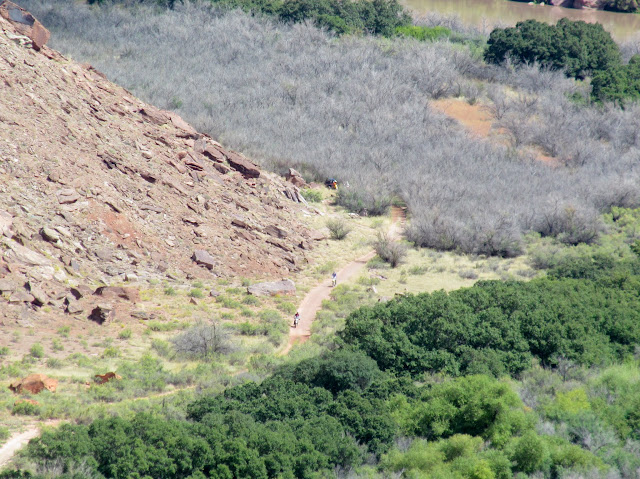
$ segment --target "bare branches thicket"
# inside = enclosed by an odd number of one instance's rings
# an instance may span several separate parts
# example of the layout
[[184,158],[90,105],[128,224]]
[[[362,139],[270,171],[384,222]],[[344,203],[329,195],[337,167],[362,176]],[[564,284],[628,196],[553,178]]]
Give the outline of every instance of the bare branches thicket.
[[[145,100],[164,108],[174,108],[197,128],[268,166],[307,165],[319,175],[348,180],[354,193],[343,197],[350,207],[371,212],[385,209],[387,199],[400,194],[413,214],[407,237],[420,245],[490,254],[518,254],[522,234],[533,229],[571,242],[592,239],[598,228],[597,215],[614,205],[640,206],[638,195],[629,185],[639,184],[640,131],[638,109],[594,108],[576,104],[569,97],[585,88],[557,73],[536,66],[512,67],[485,66],[468,51],[446,41],[423,43],[405,39],[383,41],[368,37],[337,38],[308,24],[284,25],[236,12],[224,12],[190,2],[169,11],[145,8],[92,8],[67,0],[25,0],[21,3],[53,31],[52,46],[82,61],[88,61]],[[447,117],[428,106],[431,99],[449,95],[467,81],[477,80],[503,83],[538,97],[533,103],[494,96],[504,122],[502,126],[511,130],[516,148],[497,145],[471,137]],[[535,144],[559,158],[559,166],[552,167],[521,155],[519,145]],[[451,20],[452,28],[463,28]]]
[[207,323],[202,322],[194,325],[182,333],[171,340],[177,353],[183,356],[206,359],[215,354],[225,354],[232,351],[231,336],[230,332],[223,326],[219,323],[215,322]]
[[397,267],[404,259],[407,254],[407,249],[405,244],[396,241],[389,235],[383,232],[379,232],[376,240],[373,244],[374,250],[379,257],[393,268]]

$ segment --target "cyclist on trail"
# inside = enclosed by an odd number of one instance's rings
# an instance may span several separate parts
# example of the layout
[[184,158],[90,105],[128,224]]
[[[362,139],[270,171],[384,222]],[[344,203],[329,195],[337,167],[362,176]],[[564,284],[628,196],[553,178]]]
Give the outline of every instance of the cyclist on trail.
[[337,273],[334,271],[332,274],[332,286],[335,287],[337,283]]
[[295,316],[294,314],[294,318],[293,327],[296,328],[297,328],[297,324],[298,325],[300,320],[300,316],[299,312],[296,312]]

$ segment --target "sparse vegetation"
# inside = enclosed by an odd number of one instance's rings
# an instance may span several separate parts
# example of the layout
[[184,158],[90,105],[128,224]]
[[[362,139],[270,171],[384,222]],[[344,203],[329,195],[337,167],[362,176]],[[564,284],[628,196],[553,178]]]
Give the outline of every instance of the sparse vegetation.
[[118,338],[122,340],[130,339],[132,336],[132,330],[129,328],[125,328],[118,333]]
[[70,333],[71,328],[69,325],[65,325],[60,327],[59,327],[57,331],[59,335],[65,338],[68,338]]

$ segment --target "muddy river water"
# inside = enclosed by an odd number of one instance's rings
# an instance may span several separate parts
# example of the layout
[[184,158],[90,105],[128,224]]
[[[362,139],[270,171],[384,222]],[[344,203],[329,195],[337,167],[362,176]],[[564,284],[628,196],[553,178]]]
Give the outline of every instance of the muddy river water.
[[542,5],[537,5],[520,2],[504,0],[401,0],[407,7],[419,13],[436,12],[446,14],[456,14],[466,23],[474,24],[489,31],[496,23],[512,25],[522,20],[531,19],[553,23],[564,17],[574,20],[582,20],[588,22],[599,22],[608,30],[617,41],[624,41],[636,35],[640,35],[640,14],[608,12],[588,9],[582,10]]

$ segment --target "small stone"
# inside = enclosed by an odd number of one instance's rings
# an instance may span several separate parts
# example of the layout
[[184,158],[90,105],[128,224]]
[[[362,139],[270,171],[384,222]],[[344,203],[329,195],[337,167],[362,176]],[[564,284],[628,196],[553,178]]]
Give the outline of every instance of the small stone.
[[60,204],[70,204],[75,202],[80,199],[80,195],[76,191],[75,189],[70,188],[68,189],[62,189],[57,191],[56,195]]
[[214,289],[211,289],[209,294],[211,298],[212,297],[217,297],[221,295],[222,294],[218,291]]
[[59,233],[55,230],[51,228],[47,227],[43,227],[40,231],[41,236],[47,241],[54,243],[56,243],[60,241],[60,237]]
[[138,280],[138,276],[134,273],[125,273],[125,281],[130,282],[137,282]]

